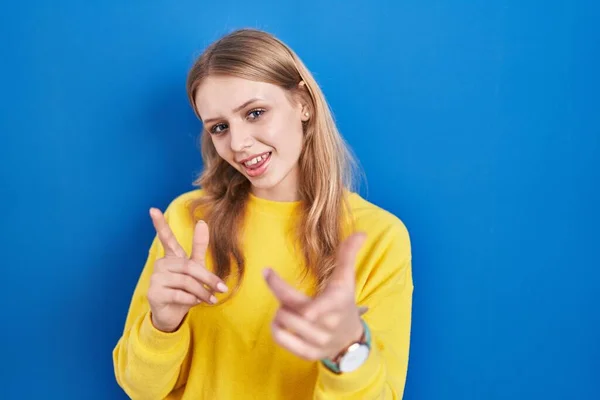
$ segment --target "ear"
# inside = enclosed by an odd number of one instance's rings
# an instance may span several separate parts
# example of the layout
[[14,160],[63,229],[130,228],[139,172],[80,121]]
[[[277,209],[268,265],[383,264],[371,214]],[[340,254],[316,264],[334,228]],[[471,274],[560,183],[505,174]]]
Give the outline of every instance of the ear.
[[305,81],[300,81],[296,90],[295,91],[295,98],[298,103],[299,108],[300,106],[301,120],[304,122],[308,121],[312,116],[312,110],[310,106],[310,95],[307,88]]
[[309,120],[311,116],[310,113],[309,108],[306,104],[302,104],[301,111],[301,119],[304,123],[305,122]]

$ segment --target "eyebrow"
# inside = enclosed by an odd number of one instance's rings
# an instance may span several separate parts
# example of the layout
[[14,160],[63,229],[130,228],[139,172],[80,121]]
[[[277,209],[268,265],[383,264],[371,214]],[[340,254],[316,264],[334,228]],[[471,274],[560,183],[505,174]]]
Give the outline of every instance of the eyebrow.
[[[263,100],[259,98],[252,98],[239,106],[233,109],[232,112],[235,113],[239,112],[241,110],[251,104],[258,101],[259,101]],[[204,120],[203,121],[204,124],[206,124],[217,120],[221,118],[219,117],[215,118],[212,118]]]

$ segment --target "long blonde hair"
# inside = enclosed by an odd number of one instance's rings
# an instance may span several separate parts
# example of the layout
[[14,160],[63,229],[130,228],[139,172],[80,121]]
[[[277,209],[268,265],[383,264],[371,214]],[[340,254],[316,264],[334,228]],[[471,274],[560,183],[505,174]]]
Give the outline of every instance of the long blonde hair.
[[[325,286],[334,266],[336,250],[341,240],[344,220],[347,207],[345,194],[354,189],[354,172],[357,164],[350,150],[336,128],[332,114],[322,92],[312,75],[299,58],[287,45],[269,33],[253,29],[241,29],[228,34],[210,45],[198,58],[189,72],[186,85],[189,100],[198,117],[195,101],[195,93],[202,80],[211,75],[225,75],[274,84],[301,98],[308,106],[311,117],[304,125],[304,138],[303,147],[299,160],[299,195],[301,203],[297,235],[307,268],[307,273],[311,273],[315,279],[317,293]],[[215,273],[223,279],[230,277],[232,260],[237,264],[238,286],[244,275],[244,258],[239,242],[239,236],[251,187],[250,181],[219,156],[208,134],[205,129],[200,140],[204,169],[194,184],[203,188],[203,196],[190,207],[195,216],[200,209],[210,229],[210,250],[215,266]]]

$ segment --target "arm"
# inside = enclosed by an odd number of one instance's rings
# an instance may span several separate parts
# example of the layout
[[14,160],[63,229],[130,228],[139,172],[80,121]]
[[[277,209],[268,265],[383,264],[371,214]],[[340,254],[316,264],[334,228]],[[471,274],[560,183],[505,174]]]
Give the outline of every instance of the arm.
[[157,253],[162,252],[159,240],[155,239],[149,252],[146,264],[135,289],[125,324],[125,329],[113,352],[113,359],[115,374],[118,384],[133,399],[164,399],[176,386],[183,362],[187,355],[190,342],[190,332],[186,317],[179,328],[174,332],[168,333],[157,330],[152,324],[149,305],[146,297],[155,260],[161,256]]
[[371,351],[367,360],[358,370],[349,373],[336,375],[319,362],[319,372],[314,395],[314,400],[343,399],[401,399],[403,395],[407,370],[409,350],[413,285],[412,278],[410,245],[408,234],[403,226],[395,226],[393,230],[375,242],[364,258],[357,276],[358,304],[370,307],[364,318],[370,328],[372,337]]
[[186,317],[179,328],[175,332],[169,333],[160,331],[154,327],[151,321],[150,307],[146,297],[155,260],[161,257],[163,252],[159,241],[156,237],[150,249],[145,266],[135,289],[126,320],[124,331],[113,351],[113,359],[115,375],[118,383],[127,394],[134,399],[163,399],[173,390],[185,382],[178,382],[183,363],[187,355],[190,342],[190,332]]
[[[155,207],[149,210],[157,235],[150,249],[148,258],[133,295],[123,334],[113,352],[114,369],[118,383],[130,397],[137,399],[163,399],[186,383],[191,362],[191,328],[188,315],[191,308],[201,303],[215,303],[214,293],[225,293],[228,289],[224,282],[204,266],[209,242],[209,229],[204,221],[193,221],[190,217],[184,196],[171,203],[164,214]],[[186,251],[180,243],[191,244],[191,251]]]

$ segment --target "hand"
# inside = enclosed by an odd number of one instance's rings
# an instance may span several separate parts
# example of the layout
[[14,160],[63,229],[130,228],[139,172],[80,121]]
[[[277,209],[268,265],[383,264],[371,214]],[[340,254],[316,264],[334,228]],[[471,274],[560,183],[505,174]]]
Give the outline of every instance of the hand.
[[227,288],[222,280],[205,268],[205,255],[208,247],[209,239],[208,225],[202,220],[196,224],[193,238],[192,253],[189,259],[170,228],[161,212],[153,208],[150,213],[157,235],[165,250],[165,257],[156,260],[147,295],[150,306],[153,326],[162,331],[169,332],[177,330],[190,308],[203,301],[214,304],[216,300],[213,294],[215,291],[226,292]]
[[272,270],[266,269],[264,274],[267,284],[280,303],[279,308],[272,324],[272,332],[275,342],[303,359],[314,361],[326,358],[333,359],[350,344],[359,340],[364,332],[360,317],[360,312],[355,303],[355,258],[366,237],[359,233],[351,236],[341,244],[337,255],[335,268],[327,286],[320,295],[313,299],[301,293],[286,283]]

